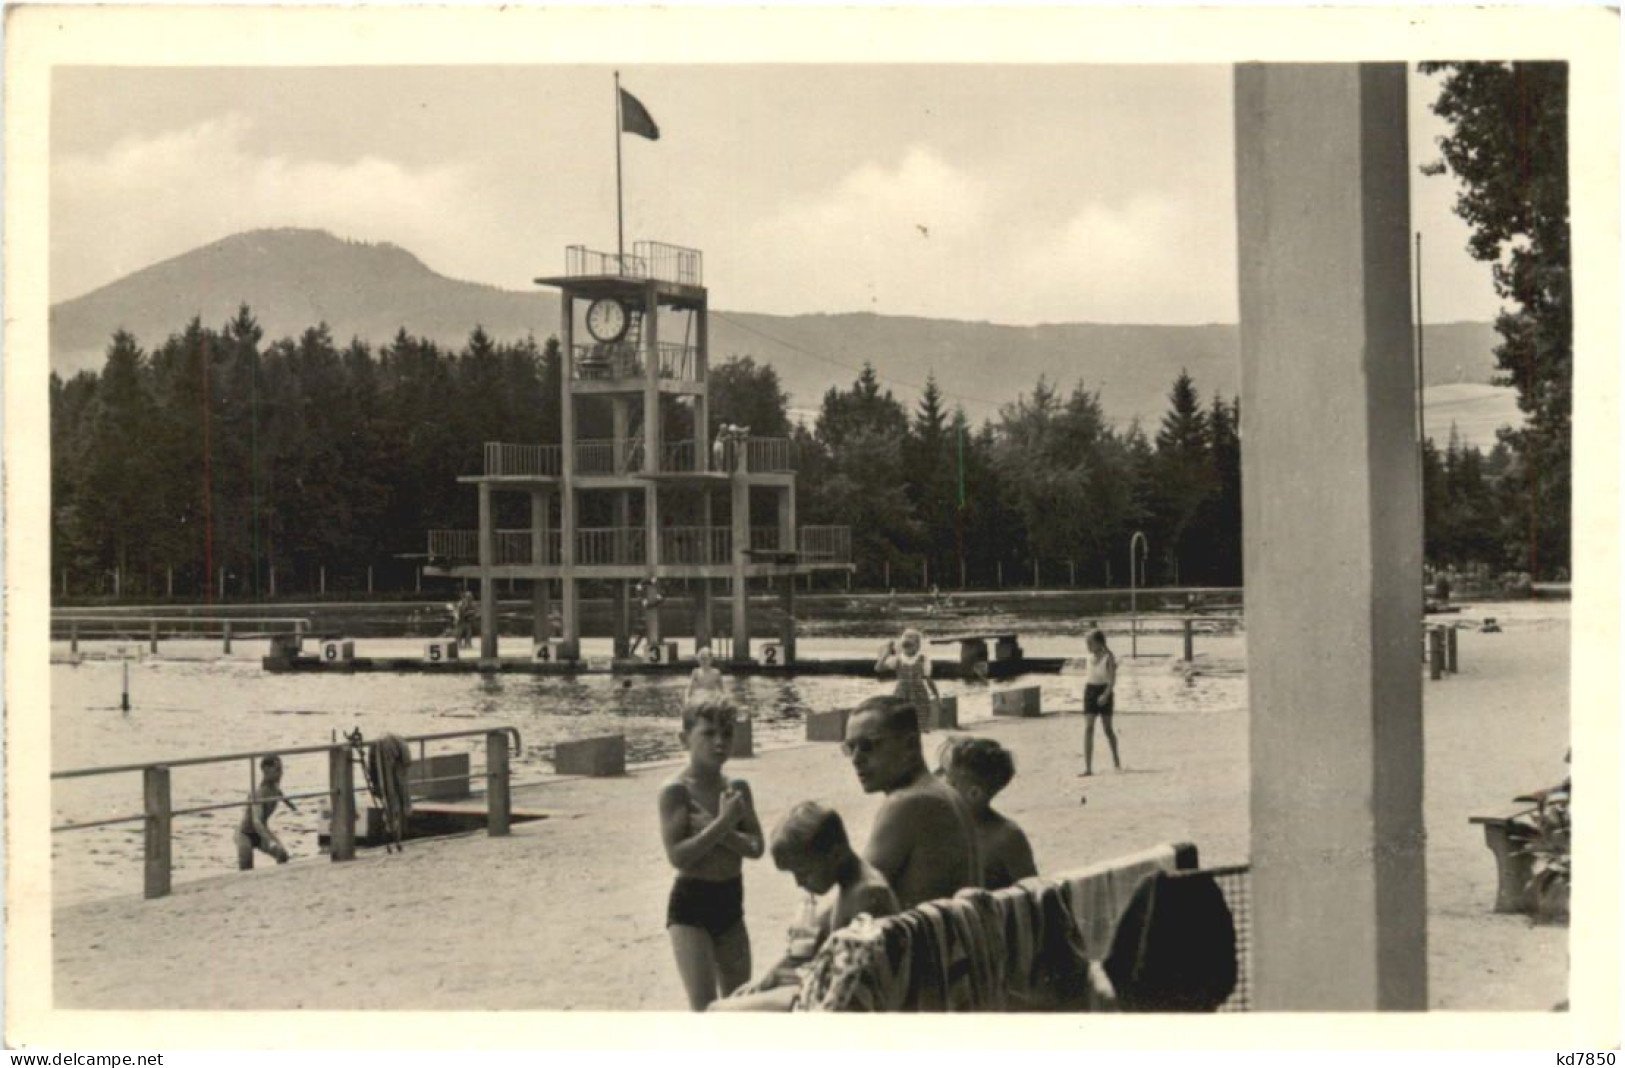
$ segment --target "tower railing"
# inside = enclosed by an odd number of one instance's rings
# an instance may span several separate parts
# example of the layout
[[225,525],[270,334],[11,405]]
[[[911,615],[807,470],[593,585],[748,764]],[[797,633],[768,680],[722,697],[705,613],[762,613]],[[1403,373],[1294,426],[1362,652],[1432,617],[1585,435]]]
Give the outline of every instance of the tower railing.
[[[535,532],[529,529],[501,529],[493,532],[494,566],[560,563],[562,538],[557,528],[542,531],[542,557],[537,559],[534,552]],[[446,561],[455,566],[465,566],[479,563],[479,532],[475,530],[429,530],[428,535],[428,554],[433,559]]]
[[[644,349],[633,342],[607,342],[573,343],[572,348],[571,375],[574,380],[642,379],[645,373]],[[698,347],[674,342],[658,342],[655,346],[660,378],[690,382],[698,380]]]
[[570,276],[602,276],[669,281],[694,286],[703,285],[703,255],[698,250],[661,242],[644,240],[634,242],[632,254],[602,252],[579,245],[566,246],[566,274]]
[[488,476],[558,477],[561,471],[562,447],[558,445],[535,445],[488,442],[484,444],[484,474]]
[[648,555],[644,527],[613,527],[609,528],[582,528],[577,530],[577,545],[576,562],[582,566],[644,564]]
[[636,243],[633,254],[620,254],[592,250],[580,245],[566,246],[566,275],[571,276],[607,276],[629,278],[649,278],[649,264],[636,253]]
[[800,554],[805,558],[838,563],[851,563],[852,557],[850,526],[805,526],[800,528],[798,547]]
[[677,565],[715,565],[726,564],[731,560],[732,532],[729,526],[674,526],[661,529],[661,563]]
[[649,273],[647,277],[695,286],[703,285],[703,256],[699,250],[656,241],[643,240],[634,242],[634,256],[645,264]]
[[760,472],[788,472],[794,470],[792,442],[787,438],[764,438],[752,437],[747,440],[746,462],[748,470]]

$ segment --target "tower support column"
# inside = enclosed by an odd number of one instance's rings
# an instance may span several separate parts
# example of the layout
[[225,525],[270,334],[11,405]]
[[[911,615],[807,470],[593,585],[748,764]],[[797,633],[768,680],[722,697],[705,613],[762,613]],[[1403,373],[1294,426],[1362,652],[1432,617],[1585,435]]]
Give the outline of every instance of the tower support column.
[[730,600],[732,631],[732,660],[742,664],[751,660],[748,597],[746,566],[750,544],[750,486],[745,468],[744,449],[736,449],[736,465],[731,475],[731,517],[733,583]]
[[481,481],[478,488],[479,538],[479,561],[481,592],[481,618],[480,655],[482,659],[492,659],[498,655],[497,615],[497,595],[493,569],[495,562],[495,541],[493,495],[490,483]]
[[[549,503],[548,494],[543,490],[532,490],[530,495],[531,505],[531,561],[533,566],[541,567],[552,562],[548,558],[549,541],[548,520]],[[537,577],[531,580],[533,620],[533,640],[539,648],[552,638],[551,615],[551,600],[548,579]]]

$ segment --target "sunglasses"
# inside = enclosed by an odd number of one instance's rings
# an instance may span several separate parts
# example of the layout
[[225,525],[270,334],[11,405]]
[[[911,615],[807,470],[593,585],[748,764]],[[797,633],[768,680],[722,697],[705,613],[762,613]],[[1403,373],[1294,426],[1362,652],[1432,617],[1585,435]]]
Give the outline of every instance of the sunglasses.
[[880,735],[846,740],[841,743],[841,752],[848,758],[861,753],[866,755],[873,752],[884,739],[893,735]]

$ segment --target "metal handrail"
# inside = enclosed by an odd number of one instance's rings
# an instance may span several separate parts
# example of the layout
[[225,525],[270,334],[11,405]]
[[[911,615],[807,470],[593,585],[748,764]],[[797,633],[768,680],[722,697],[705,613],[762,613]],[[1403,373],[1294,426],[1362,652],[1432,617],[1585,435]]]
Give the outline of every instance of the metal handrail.
[[[91,768],[52,772],[49,777],[54,780],[139,771],[154,767],[172,768],[213,763],[222,763],[267,756],[295,756],[351,748],[348,742],[285,749],[246,751],[223,755]],[[499,732],[511,734],[515,752],[522,751],[520,733],[516,727],[497,727],[415,735],[401,738],[406,742],[422,742],[460,737],[477,737]],[[238,801],[231,804],[236,805],[247,803]]]
[[[145,898],[165,897],[171,889],[171,824],[175,817],[255,804],[256,799],[204,804],[177,810],[171,807],[170,770],[177,767],[224,763],[270,755],[285,756],[328,753],[329,789],[282,797],[289,800],[323,797],[329,798],[330,860],[339,861],[354,859],[355,796],[359,791],[353,780],[352,742],[321,745],[178,759],[171,761],[65,770],[49,774],[52,780],[135,772],[143,773],[145,808],[143,814],[53,826],[52,833],[141,821],[145,826]],[[511,814],[510,738],[512,752],[522,752],[522,740],[516,727],[500,727],[429,733],[402,738],[403,743],[417,742],[421,750],[426,741],[485,736],[487,767],[479,776],[487,781],[487,832],[493,836],[507,836]]]

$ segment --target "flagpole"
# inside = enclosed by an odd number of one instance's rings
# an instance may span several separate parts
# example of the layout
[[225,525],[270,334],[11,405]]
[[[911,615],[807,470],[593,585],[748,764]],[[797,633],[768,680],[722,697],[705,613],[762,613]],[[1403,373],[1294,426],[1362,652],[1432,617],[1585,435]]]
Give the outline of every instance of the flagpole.
[[619,85],[619,75],[617,70],[614,75],[615,87],[617,190],[617,274],[623,271],[622,263],[624,256],[624,240],[622,194],[622,169],[621,146],[623,123],[621,111],[621,93]]

